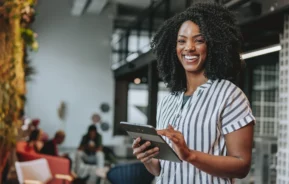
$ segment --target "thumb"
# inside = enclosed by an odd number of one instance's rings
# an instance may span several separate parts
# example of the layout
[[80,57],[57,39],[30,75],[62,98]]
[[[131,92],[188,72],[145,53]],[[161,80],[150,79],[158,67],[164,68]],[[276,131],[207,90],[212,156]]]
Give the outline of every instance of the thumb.
[[159,135],[163,135],[164,134],[164,130],[157,130],[157,134]]

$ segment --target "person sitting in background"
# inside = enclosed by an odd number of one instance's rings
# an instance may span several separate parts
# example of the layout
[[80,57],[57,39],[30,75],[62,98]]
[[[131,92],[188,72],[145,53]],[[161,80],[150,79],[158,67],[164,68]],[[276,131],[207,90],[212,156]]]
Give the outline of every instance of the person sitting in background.
[[40,153],[49,155],[54,156],[58,156],[63,157],[69,160],[70,164],[70,168],[72,164],[72,161],[68,154],[59,155],[58,149],[58,145],[63,143],[65,138],[65,132],[60,130],[56,132],[54,137],[53,139],[48,141],[44,143],[44,145],[40,151]]
[[38,129],[39,129],[40,119],[32,119],[31,123],[32,127],[33,130]]
[[35,127],[32,122],[33,122],[33,119],[31,119],[27,117],[23,117],[22,120],[22,125],[20,130],[19,131],[21,135],[18,135],[21,137],[18,137],[22,140],[28,141],[29,139],[29,137],[32,131],[35,130]]
[[104,154],[102,150],[103,149],[102,144],[102,137],[97,131],[97,127],[93,124],[89,126],[87,133],[83,136],[78,149],[75,156],[75,163],[74,170],[78,176],[82,178],[89,177],[88,183],[98,183],[100,178],[103,178],[104,172],[105,174],[108,170],[108,169],[105,165],[105,158]]
[[99,167],[103,167],[104,165],[104,156],[102,150],[102,137],[97,131],[97,129],[95,125],[90,125],[88,129],[88,132],[83,136],[80,144],[78,149],[81,156],[83,160],[86,164],[97,164]]
[[40,152],[40,151],[42,148],[44,144],[43,143],[41,140],[42,136],[42,130],[38,129],[33,130],[30,134],[29,137],[29,138],[27,142],[27,149],[32,149],[36,152]]
[[[41,129],[39,127],[40,123],[40,119],[32,119],[32,122],[31,123],[34,130],[39,129]],[[48,134],[42,130],[41,131],[41,137],[39,139],[44,142],[48,141]]]
[[[23,123],[21,127],[21,129],[19,129],[20,135],[19,134],[19,139],[27,141],[29,141],[31,133],[35,130],[40,130],[39,126],[40,122],[40,119],[32,119],[25,117],[23,119]],[[38,140],[44,142],[48,141],[49,138],[47,133],[42,130],[41,129],[41,134]],[[33,133],[37,133],[37,131]]]
[[[106,164],[115,164],[117,163],[117,159],[115,154],[112,149],[103,145],[102,146],[102,152],[104,153],[105,157]],[[102,130],[101,123],[101,118],[99,114],[95,113],[91,115],[92,124],[89,126],[95,126],[98,131],[97,133],[101,136],[103,132]]]
[[40,153],[49,155],[54,156],[59,156],[58,151],[57,145],[62,144],[65,138],[65,133],[62,131],[57,131],[53,139],[46,142],[40,151]]
[[[72,161],[68,154],[66,154],[60,155],[58,151],[58,145],[62,144],[64,142],[65,138],[65,132],[60,130],[56,132],[54,138],[51,140],[47,140],[49,141],[45,142],[43,147],[40,151],[40,153],[49,155],[53,156],[57,156],[65,158],[69,160],[70,170],[71,170],[72,166]],[[72,175],[74,182],[72,183],[79,183],[84,182],[89,178],[80,178],[73,172],[75,171],[71,171],[71,177]]]
[[[56,132],[54,137],[53,139],[48,141],[44,143],[44,145],[40,151],[40,153],[49,155],[53,156],[57,156],[62,157],[68,159],[70,164],[70,169],[72,166],[72,161],[68,154],[66,154],[60,155],[58,151],[58,145],[63,143],[65,138],[65,132],[60,130]],[[75,175],[74,172],[73,175]]]

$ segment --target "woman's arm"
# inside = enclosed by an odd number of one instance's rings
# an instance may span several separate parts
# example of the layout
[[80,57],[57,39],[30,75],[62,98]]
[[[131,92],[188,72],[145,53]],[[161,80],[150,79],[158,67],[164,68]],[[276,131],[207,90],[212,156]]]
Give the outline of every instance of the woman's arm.
[[144,164],[147,169],[151,174],[155,176],[159,176],[160,174],[160,163],[158,159],[153,158],[151,161],[152,162],[146,163],[144,161]]
[[42,150],[43,145],[44,145],[42,141],[36,141],[35,144],[36,152],[40,152],[41,148]]
[[82,150],[83,151],[84,150],[87,143],[86,136],[83,136],[79,145],[78,150]]
[[207,173],[218,177],[231,178],[244,178],[248,174],[250,167],[251,163],[251,159],[253,136],[253,122],[244,127],[238,130],[233,132],[226,135],[225,136],[226,145],[227,149],[227,156],[217,156],[189,149],[186,144],[183,136],[181,132],[173,130],[172,126],[167,129],[158,131],[159,134],[168,137],[173,143],[174,149],[178,155],[181,159],[190,163],[201,170]]
[[244,178],[248,173],[250,169],[251,163],[251,159],[253,136],[253,123],[250,124],[234,132],[230,133],[225,136],[226,145],[227,149],[227,156],[215,156],[192,150],[190,151],[191,153],[187,160],[189,162],[198,168],[208,173],[219,177],[236,178]]

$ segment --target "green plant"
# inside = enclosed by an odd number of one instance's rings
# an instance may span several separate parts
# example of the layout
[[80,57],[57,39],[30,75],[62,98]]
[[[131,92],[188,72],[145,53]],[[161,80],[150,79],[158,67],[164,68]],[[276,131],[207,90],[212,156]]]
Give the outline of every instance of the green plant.
[[[18,129],[19,129],[22,123],[21,119],[24,111],[25,96],[26,90],[25,85],[25,81],[29,80],[31,76],[35,71],[31,66],[25,48],[30,48],[35,51],[38,49],[38,44],[36,39],[37,35],[30,27],[34,19],[35,13],[34,7],[36,3],[36,0],[0,0],[0,79],[0,174],[1,172],[8,152],[15,144],[17,140]],[[0,178],[0,184],[1,182],[1,176]]]

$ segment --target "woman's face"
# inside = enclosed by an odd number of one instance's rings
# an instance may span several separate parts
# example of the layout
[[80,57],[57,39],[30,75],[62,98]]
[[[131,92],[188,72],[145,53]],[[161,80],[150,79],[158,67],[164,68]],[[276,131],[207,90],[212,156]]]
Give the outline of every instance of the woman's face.
[[90,139],[94,139],[96,137],[97,133],[96,131],[90,131],[89,133],[89,137]]
[[197,25],[191,21],[185,21],[181,26],[178,32],[177,39],[177,43],[176,50],[178,58],[186,72],[198,74],[200,73],[200,74],[204,72],[204,65],[207,55],[207,46],[206,42],[204,38],[200,32],[199,26]]

